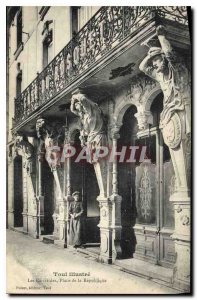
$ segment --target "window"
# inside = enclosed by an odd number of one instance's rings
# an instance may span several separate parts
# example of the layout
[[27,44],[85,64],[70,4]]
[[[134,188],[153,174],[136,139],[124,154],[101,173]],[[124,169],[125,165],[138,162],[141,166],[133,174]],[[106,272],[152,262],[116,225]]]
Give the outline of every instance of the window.
[[21,9],[18,14],[17,17],[17,48],[19,48],[19,47],[22,43],[22,9]]
[[16,97],[17,97],[21,94],[22,88],[22,71],[20,71],[17,76],[16,79]]
[[71,27],[72,26],[71,30],[72,36],[73,37],[77,34],[78,30],[78,11],[80,7],[76,6],[72,6],[74,7],[71,7],[71,25],[72,23]]
[[49,57],[48,52],[48,46],[49,46],[47,42],[45,41],[43,41],[43,68],[45,68],[48,64],[48,55]]
[[53,38],[53,31],[51,27],[50,27],[53,22],[52,20],[49,20],[44,23],[44,25],[42,35],[44,36],[43,41],[43,68],[45,68],[47,66],[51,59],[51,53],[52,49],[51,49]]

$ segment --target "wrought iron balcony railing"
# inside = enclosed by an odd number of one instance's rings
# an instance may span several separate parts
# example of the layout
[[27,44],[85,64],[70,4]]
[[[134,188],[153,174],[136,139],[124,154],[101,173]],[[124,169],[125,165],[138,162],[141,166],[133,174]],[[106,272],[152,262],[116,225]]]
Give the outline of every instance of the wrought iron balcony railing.
[[139,27],[152,18],[157,16],[183,24],[188,24],[187,11],[187,7],[148,7],[144,6],[132,7],[125,7],[117,6],[115,7],[102,7],[88,22],[77,34],[33,81],[20,95],[15,101],[15,126],[19,124],[31,115],[35,110],[49,101],[61,91],[71,84],[77,77],[82,75],[90,66],[96,62],[124,39],[135,32]]

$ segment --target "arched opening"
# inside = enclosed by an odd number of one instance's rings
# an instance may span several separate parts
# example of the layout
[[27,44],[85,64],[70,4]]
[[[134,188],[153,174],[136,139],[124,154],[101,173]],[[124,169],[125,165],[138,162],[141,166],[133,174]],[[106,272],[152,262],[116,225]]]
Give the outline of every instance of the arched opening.
[[[135,191],[135,163],[129,163],[125,161],[123,162],[118,162],[118,193],[122,196],[121,213],[121,225],[122,223],[121,239],[122,257],[127,258],[132,257],[135,247],[136,242],[133,227],[135,224],[136,214]],[[137,111],[136,107],[132,105],[128,108],[124,114],[122,122],[122,126],[119,131],[120,135],[117,145],[118,151],[121,151],[123,145],[127,147],[126,156],[127,160],[130,155],[129,147],[135,145],[135,142],[137,130],[137,121],[134,115]]]
[[76,191],[80,192],[83,206],[84,210],[84,217],[82,221],[83,222],[82,229],[82,235],[83,243],[86,248],[95,246],[95,247],[99,246],[100,240],[100,232],[98,227],[99,219],[99,205],[96,199],[99,194],[99,190],[95,173],[93,165],[89,163],[85,160],[81,160],[78,162],[76,162],[76,159],[82,149],[81,144],[80,138],[80,134],[79,130],[76,130],[73,140],[74,142],[74,146],[76,150],[76,154],[71,159],[71,184],[72,192]]
[[150,110],[152,114],[153,118],[153,122],[152,127],[158,127],[159,125],[160,119],[160,115],[163,109],[163,94],[162,92],[158,94],[153,101],[151,105]]
[[23,227],[23,214],[22,216],[23,210],[23,173],[22,158],[23,157],[18,155],[14,160],[14,227]]

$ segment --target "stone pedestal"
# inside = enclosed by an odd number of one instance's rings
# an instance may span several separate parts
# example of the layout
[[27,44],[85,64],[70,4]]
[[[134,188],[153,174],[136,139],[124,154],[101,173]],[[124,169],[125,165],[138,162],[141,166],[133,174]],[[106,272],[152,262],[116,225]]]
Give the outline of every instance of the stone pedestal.
[[14,226],[14,210],[12,209],[8,209],[7,214],[7,218],[8,228],[13,228]]
[[23,231],[24,233],[28,233],[28,216],[27,212],[24,212],[22,213],[23,217]]
[[177,256],[175,265],[174,270],[174,286],[181,289],[189,291],[190,287],[190,212],[190,199],[187,197],[183,198],[180,193],[176,193],[171,196],[170,201],[174,204],[175,220],[175,229],[173,235],[171,236],[175,243],[175,251]]
[[174,285],[181,289],[189,291],[190,287],[190,237],[191,215],[190,206],[191,208],[190,191],[190,183],[191,171],[190,167],[191,155],[191,140],[190,133],[186,133],[186,118],[184,112],[177,112],[172,117],[168,124],[164,127],[163,132],[164,141],[168,145],[170,152],[175,173],[175,192],[171,195],[170,200],[174,206],[174,210],[175,226],[173,235],[171,236],[175,243],[176,261],[174,271]]
[[59,201],[59,215],[58,219],[59,233],[59,239],[54,242],[56,245],[62,248],[67,248],[68,240],[67,234],[68,218],[68,206],[69,196],[66,196],[64,200]]
[[[44,233],[44,216],[43,211],[41,214],[40,209],[40,203],[44,201],[44,197],[40,197],[38,198],[34,197],[30,199],[30,208],[28,214],[28,234],[34,238],[39,238],[40,235]],[[42,207],[44,205],[42,204],[41,204]]]
[[54,227],[53,235],[55,239],[59,239],[59,215],[56,211],[52,216],[53,217]]
[[112,242],[112,237],[113,229],[111,228],[112,208],[112,204],[109,198],[104,198],[98,195],[97,200],[98,202],[99,200],[100,214],[100,224],[99,222],[98,226],[100,229],[100,252],[99,261],[102,262],[106,263],[111,264],[113,263]]
[[112,235],[112,247],[113,261],[114,263],[115,259],[120,259],[122,255],[122,250],[120,245],[121,239],[121,232],[122,228],[121,223],[121,206],[122,198],[120,195],[116,194],[115,194],[110,197],[110,198],[112,205],[112,219],[111,223]]
[[41,196],[41,195],[36,198],[37,206],[37,238],[41,237],[39,236],[43,234],[44,234],[44,196]]

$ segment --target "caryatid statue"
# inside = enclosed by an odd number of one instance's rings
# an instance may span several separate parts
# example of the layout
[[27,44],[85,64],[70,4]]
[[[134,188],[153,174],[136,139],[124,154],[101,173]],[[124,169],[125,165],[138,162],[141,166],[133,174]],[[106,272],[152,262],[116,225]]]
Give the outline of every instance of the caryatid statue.
[[80,92],[78,93],[73,95],[71,101],[71,111],[75,114],[80,117],[81,125],[80,138],[82,147],[86,145],[91,152],[92,153],[93,152],[101,146],[107,145],[106,144],[106,135],[104,125],[104,119],[103,114],[101,110],[98,105],[89,99],[83,94]]
[[164,96],[163,105],[163,110],[160,116],[160,125],[163,135],[164,141],[169,147],[176,175],[177,185],[184,190],[187,190],[187,185],[185,175],[186,172],[184,164],[185,155],[187,144],[186,140],[190,139],[191,127],[191,108],[190,104],[191,100],[190,75],[188,69],[178,54],[174,50],[169,42],[166,38],[166,34],[164,26],[159,25],[156,30],[161,47],[151,47],[148,52],[148,54],[140,64],[139,69],[159,83]]
[[164,26],[161,25],[157,27],[157,33],[158,37],[161,47],[151,47],[148,52],[148,54],[140,64],[139,69],[149,76],[157,81],[160,85],[164,95],[164,107],[160,117],[160,127],[162,128],[168,123],[175,111],[186,111],[185,120],[185,127],[186,133],[190,133],[191,129],[191,113],[189,108],[191,99],[190,79],[190,75],[187,68],[184,63],[181,59],[179,55],[174,50],[168,40],[166,39]]
[[20,149],[22,151],[22,155],[24,158],[24,166],[26,169],[28,174],[30,174],[32,171],[32,163],[34,155],[34,148],[32,144],[28,141],[27,137],[19,135],[17,135],[15,141],[15,150],[17,154]]

